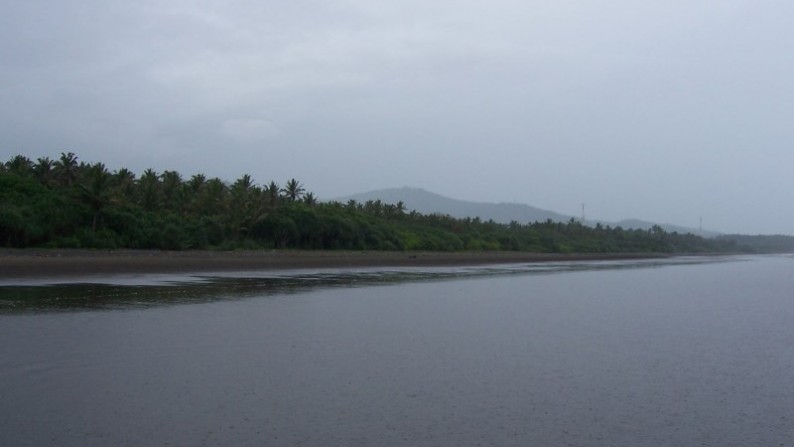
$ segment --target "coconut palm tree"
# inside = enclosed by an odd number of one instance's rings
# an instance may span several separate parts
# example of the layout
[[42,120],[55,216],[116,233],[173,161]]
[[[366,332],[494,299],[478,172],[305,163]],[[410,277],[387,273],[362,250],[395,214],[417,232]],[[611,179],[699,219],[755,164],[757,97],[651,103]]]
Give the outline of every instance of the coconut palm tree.
[[53,162],[47,157],[37,158],[36,163],[32,167],[33,174],[42,185],[48,188],[52,187],[54,181]]
[[165,170],[161,176],[161,187],[163,202],[166,207],[178,213],[181,213],[184,200],[183,201],[182,186],[182,176],[177,172],[175,171]]
[[11,173],[21,176],[29,176],[33,171],[33,164],[30,159],[22,155],[17,155],[14,157],[5,164],[6,170]]
[[207,180],[205,175],[201,174],[195,174],[187,181],[183,183],[182,192],[186,210],[194,214],[196,213],[202,193],[206,186]]
[[317,197],[311,192],[307,192],[303,197],[303,202],[307,205],[311,207],[315,206],[318,202]]
[[286,183],[286,184],[282,191],[284,195],[289,201],[294,202],[298,200],[302,197],[305,192],[305,190],[300,182],[293,178]]
[[280,197],[280,192],[281,190],[278,184],[273,181],[271,181],[268,185],[265,190],[265,194],[270,206],[274,207],[278,204]]
[[234,194],[236,192],[239,193],[246,193],[254,186],[254,182],[252,178],[249,174],[245,174],[237,180],[232,185],[231,190]]
[[135,197],[136,179],[135,174],[126,168],[121,168],[113,173],[112,180],[118,190],[125,201],[131,202]]
[[76,182],[78,175],[78,159],[73,152],[64,153],[62,152],[59,159],[53,163],[54,175],[61,186],[65,187],[69,187]]
[[202,215],[213,216],[224,214],[227,210],[227,197],[229,192],[226,183],[216,177],[206,181],[205,185],[201,190],[197,198],[197,212]]
[[230,187],[231,201],[229,212],[227,213],[228,222],[232,230],[242,237],[247,236],[253,224],[264,213],[263,193],[262,189],[255,185],[253,180],[250,175],[246,174],[241,177]]
[[95,233],[100,212],[104,208],[112,201],[111,177],[102,163],[96,163],[89,168],[82,183],[77,184],[79,196],[90,207],[93,212],[92,229]]
[[195,195],[199,194],[202,189],[206,184],[207,180],[205,174],[194,174],[191,178],[187,183],[189,190]]
[[141,206],[148,211],[153,211],[160,206],[160,177],[158,173],[149,167],[141,176],[139,182],[140,197],[139,198]]

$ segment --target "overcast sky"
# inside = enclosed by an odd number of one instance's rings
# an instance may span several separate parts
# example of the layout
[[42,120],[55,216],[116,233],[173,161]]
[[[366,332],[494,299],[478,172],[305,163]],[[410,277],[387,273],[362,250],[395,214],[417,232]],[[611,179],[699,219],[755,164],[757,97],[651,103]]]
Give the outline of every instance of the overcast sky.
[[794,234],[794,2],[759,0],[579,0],[436,0],[289,0],[141,0],[126,2],[99,0],[0,0],[0,158],[5,161],[17,154],[57,158],[61,151],[74,151],[82,161],[103,161],[111,170],[126,166],[139,174],[146,168],[179,170],[185,177],[200,172],[232,181],[247,172],[259,183],[297,178],[322,199],[388,187],[414,186],[463,200],[521,202],[576,216],[585,202],[588,219],[618,220],[632,217],[696,227],[702,215],[704,228],[727,232]]

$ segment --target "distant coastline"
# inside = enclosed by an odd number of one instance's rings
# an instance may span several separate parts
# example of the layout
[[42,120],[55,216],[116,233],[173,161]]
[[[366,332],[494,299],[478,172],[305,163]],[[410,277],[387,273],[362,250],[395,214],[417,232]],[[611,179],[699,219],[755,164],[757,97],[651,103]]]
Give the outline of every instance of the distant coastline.
[[240,271],[258,271],[296,269],[435,266],[456,266],[586,260],[610,260],[667,258],[675,255],[655,253],[547,253],[492,251],[464,252],[434,252],[287,250],[192,251],[121,250],[33,249],[1,249],[0,254],[0,279],[21,278],[37,278],[123,274],[141,274]]
[[[178,171],[146,169],[140,176],[125,168],[110,170],[102,162],[90,163],[79,161],[74,153],[68,152],[55,161],[45,156],[33,160],[20,154],[0,166],[0,246],[8,248],[182,250],[328,250],[394,252],[428,251],[433,252],[618,253],[698,253],[754,251],[753,245],[745,247],[730,238],[708,239],[689,232],[668,231],[656,223],[643,230],[601,224],[587,225],[585,221],[554,214],[505,214],[482,209],[448,210],[442,204],[430,205],[422,212],[400,200],[390,203],[380,198],[363,201],[322,201],[293,177],[282,185],[274,181],[258,184],[246,173],[231,183],[199,173],[185,178]],[[778,250],[779,241],[772,241],[771,250]],[[511,208],[518,205],[497,205],[496,209]]]

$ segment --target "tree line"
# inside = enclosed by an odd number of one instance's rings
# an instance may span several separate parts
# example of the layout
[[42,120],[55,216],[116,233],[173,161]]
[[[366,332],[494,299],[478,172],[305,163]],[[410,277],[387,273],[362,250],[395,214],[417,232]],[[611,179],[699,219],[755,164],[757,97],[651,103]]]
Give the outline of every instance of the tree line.
[[597,225],[591,228],[573,219],[567,222],[513,222],[506,224],[475,218],[460,219],[438,214],[423,214],[407,210],[402,201],[394,204],[373,200],[365,202],[322,202],[293,177],[281,185],[273,181],[260,185],[247,173],[231,183],[197,173],[187,178],[175,171],[147,169],[139,176],[124,167],[111,171],[102,163],[86,163],[69,151],[54,160],[44,156],[34,161],[19,154],[0,166],[0,247],[110,248],[183,250],[194,249],[309,249],[471,251],[496,250],[543,252],[660,252],[668,253],[736,251],[740,249],[734,240],[705,239],[691,234],[669,233],[657,226],[647,231]]

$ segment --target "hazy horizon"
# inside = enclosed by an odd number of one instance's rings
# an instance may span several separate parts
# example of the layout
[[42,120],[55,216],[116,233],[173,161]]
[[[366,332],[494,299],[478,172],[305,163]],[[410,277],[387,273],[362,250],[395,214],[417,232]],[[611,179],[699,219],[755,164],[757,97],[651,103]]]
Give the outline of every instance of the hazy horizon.
[[174,170],[188,176],[199,172],[231,181],[248,172],[258,183],[296,178],[324,199],[408,185],[466,201],[519,203],[578,217],[585,202],[587,218],[612,221],[630,218],[694,227],[703,219],[703,227],[728,233],[794,235],[794,150],[794,134],[788,121],[794,110],[791,46],[794,36],[788,23],[794,4],[773,1],[631,2],[626,0],[555,2],[448,2],[334,0],[315,2],[145,0],[128,4],[87,0],[2,2],[0,22],[0,120],[0,158],[4,162],[18,153],[34,159],[72,151],[86,162],[102,161],[110,168]]

